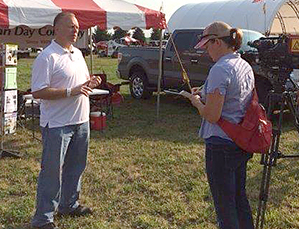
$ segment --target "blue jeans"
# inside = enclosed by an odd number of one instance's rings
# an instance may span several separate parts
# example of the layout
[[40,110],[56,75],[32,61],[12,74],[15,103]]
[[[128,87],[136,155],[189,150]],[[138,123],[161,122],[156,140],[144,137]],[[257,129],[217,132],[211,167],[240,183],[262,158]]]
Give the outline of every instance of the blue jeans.
[[53,222],[53,217],[55,210],[57,210],[62,213],[67,213],[73,210],[79,206],[78,202],[81,183],[81,176],[86,166],[87,155],[89,139],[89,122],[85,122],[85,123],[54,128],[42,127],[43,151],[42,155],[41,170],[39,174],[37,191],[36,206],[36,212],[32,220],[32,226],[41,226],[51,222]]
[[243,151],[234,143],[230,141],[216,137],[210,137],[206,143],[206,170],[209,184],[212,195],[217,216],[217,219],[220,229],[254,229],[251,209],[247,198],[245,186],[246,186],[246,174],[247,162],[253,155]]

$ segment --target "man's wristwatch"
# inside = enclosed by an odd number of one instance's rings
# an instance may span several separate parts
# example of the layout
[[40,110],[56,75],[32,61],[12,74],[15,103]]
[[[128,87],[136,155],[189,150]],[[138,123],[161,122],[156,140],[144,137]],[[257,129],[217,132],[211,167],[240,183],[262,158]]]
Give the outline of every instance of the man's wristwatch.
[[66,97],[70,97],[71,95],[71,88],[67,88],[66,91]]

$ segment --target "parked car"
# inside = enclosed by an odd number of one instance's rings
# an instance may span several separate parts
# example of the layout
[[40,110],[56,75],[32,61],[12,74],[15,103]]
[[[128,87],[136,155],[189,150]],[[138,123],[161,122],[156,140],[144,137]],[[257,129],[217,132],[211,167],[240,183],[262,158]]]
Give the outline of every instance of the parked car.
[[[149,40],[148,46],[155,47],[159,47],[160,43],[160,40],[151,40],[150,42]],[[167,40],[162,40],[162,46],[165,47],[167,43]]]
[[98,54],[98,57],[107,57],[107,53],[106,50],[99,50],[97,54]]
[[126,45],[122,44],[117,42],[117,40],[109,40],[107,43],[107,56],[114,58],[116,58],[118,53],[118,48],[121,47],[126,47]]
[[[119,78],[130,81],[130,90],[132,97],[136,98],[136,99],[147,98],[155,91],[157,91],[157,86],[159,71],[159,49],[155,47],[120,47],[118,57],[119,62],[117,71]],[[183,29],[181,30],[175,30],[173,34],[173,39],[180,56],[183,65],[187,72],[190,79],[191,86],[199,86],[203,84],[208,74],[209,70],[214,64],[206,51],[201,49],[196,50],[194,47],[198,41],[198,36],[202,34],[203,29]],[[174,47],[171,41],[168,41],[165,48],[163,50],[163,58],[162,62],[163,68],[161,84],[161,89],[187,89],[182,79],[182,71],[175,53]],[[261,33],[249,30],[243,30],[244,37],[240,52],[246,60],[247,56],[247,53],[258,51],[248,45],[248,41],[254,41],[264,36]],[[265,98],[268,92],[272,87],[270,81],[265,77],[259,74],[257,66],[252,66],[255,72],[256,84],[257,89],[260,99]],[[253,61],[249,57],[248,61],[254,65]]]
[[111,58],[118,58],[119,47],[116,47],[112,54],[111,53]]
[[18,49],[17,52],[17,57],[18,59],[23,58],[28,58],[30,57],[31,49],[29,48],[25,48],[27,49]]

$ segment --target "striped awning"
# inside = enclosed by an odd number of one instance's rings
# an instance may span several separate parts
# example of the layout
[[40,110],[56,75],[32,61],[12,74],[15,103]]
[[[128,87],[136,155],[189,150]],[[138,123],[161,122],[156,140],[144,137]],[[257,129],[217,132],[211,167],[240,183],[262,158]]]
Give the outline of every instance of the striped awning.
[[24,25],[33,28],[40,28],[48,25],[52,25],[55,17],[60,12],[65,11],[74,13],[79,21],[80,29],[84,29],[97,26],[104,30],[116,27],[119,27],[125,30],[137,27],[145,29],[154,28],[165,28],[165,16],[163,13],[121,0],[0,0],[0,27],[5,28],[13,28],[17,26]]

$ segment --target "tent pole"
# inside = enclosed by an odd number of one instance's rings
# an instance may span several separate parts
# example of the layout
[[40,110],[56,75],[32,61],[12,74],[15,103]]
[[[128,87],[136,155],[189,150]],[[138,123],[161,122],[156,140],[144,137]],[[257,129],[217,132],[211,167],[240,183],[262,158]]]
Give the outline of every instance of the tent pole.
[[159,52],[159,70],[158,83],[157,100],[157,120],[159,120],[160,104],[160,100],[161,86],[162,70],[162,60],[163,56],[162,45],[162,29],[158,30],[160,31],[160,35]]
[[90,75],[94,74],[93,73],[93,58],[92,53],[93,55],[93,49],[92,51],[93,46],[91,45],[93,45],[92,34],[92,28],[89,28],[89,36],[90,34],[89,38],[90,54]]

